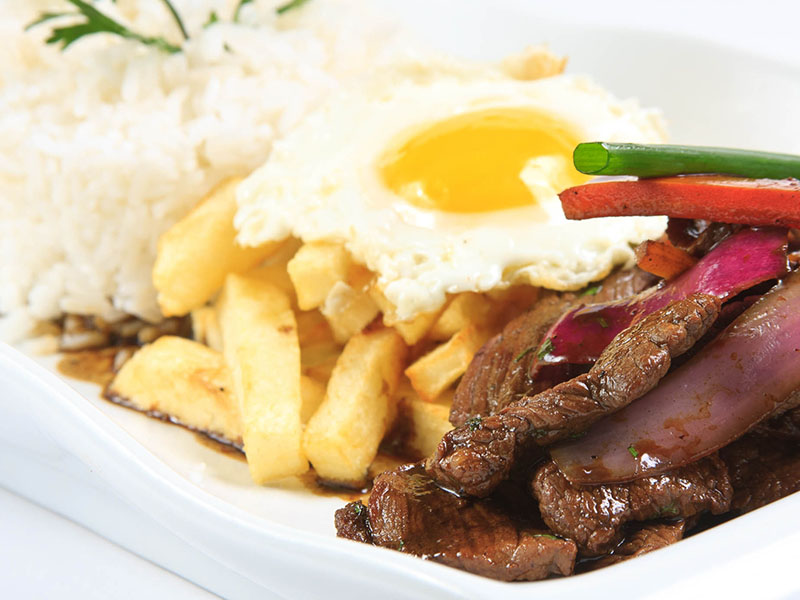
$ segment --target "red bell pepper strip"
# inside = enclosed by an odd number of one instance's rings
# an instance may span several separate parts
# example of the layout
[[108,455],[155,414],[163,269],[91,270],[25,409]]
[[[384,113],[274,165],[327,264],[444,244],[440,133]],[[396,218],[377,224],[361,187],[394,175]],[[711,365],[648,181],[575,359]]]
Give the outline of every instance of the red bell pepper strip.
[[566,218],[576,220],[600,217],[668,215],[672,217],[765,226],[800,227],[800,182],[796,179],[749,179],[715,175],[692,175],[628,181],[611,181],[592,183],[566,189],[559,195]]

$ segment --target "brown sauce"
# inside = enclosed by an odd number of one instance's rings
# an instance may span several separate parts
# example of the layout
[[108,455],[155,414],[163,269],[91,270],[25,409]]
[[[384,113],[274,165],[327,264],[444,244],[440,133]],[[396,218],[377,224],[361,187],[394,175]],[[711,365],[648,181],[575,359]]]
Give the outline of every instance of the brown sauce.
[[368,469],[367,479],[361,487],[348,487],[332,482],[327,482],[320,478],[313,468],[298,477],[308,491],[316,495],[328,497],[337,497],[349,503],[358,500],[367,501],[373,481],[379,474],[409,462],[407,459],[380,452]]
[[60,373],[71,378],[104,386],[111,382],[114,376],[114,364],[116,355],[120,348],[116,347],[99,349],[76,351],[65,353],[56,367]]
[[205,433],[201,432],[195,431],[195,437],[198,443],[210,449],[220,453],[226,456],[246,463],[246,457],[243,451],[237,447],[227,442],[222,441]]

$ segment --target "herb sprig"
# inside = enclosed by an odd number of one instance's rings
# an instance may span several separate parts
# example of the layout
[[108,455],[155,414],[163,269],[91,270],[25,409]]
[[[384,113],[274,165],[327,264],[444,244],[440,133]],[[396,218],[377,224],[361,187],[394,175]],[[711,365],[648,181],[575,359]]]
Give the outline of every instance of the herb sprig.
[[[181,52],[181,47],[170,42],[162,36],[146,36],[135,31],[99,10],[85,0],[64,0],[78,10],[72,11],[42,13],[38,18],[26,26],[25,31],[57,19],[72,17],[80,20],[67,25],[54,27],[46,40],[46,44],[60,44],[62,51],[80,39],[89,35],[104,33],[112,34],[126,39],[133,40],[171,54]],[[188,32],[179,14],[170,0],[161,0],[174,19],[184,39],[190,39]],[[309,0],[293,0],[276,8],[276,13],[281,15],[304,4]],[[233,15],[233,22],[239,23],[240,12],[244,6],[256,0],[240,0]],[[217,15],[212,12],[204,27],[207,27],[218,21]]]

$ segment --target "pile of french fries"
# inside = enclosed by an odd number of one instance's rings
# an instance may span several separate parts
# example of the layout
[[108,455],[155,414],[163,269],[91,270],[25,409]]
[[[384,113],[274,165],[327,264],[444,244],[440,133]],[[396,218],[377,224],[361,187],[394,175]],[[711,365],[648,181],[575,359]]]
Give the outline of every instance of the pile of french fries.
[[403,440],[392,440],[408,454],[421,457],[431,453],[450,426],[448,415],[454,387],[481,345],[509,319],[535,302],[537,290],[528,286],[482,294],[468,292],[452,296],[442,308],[401,322],[370,271],[354,262],[342,244],[322,242],[302,243],[293,239],[256,248],[238,247],[233,223],[237,179],[219,186],[160,239],[153,277],[164,316],[191,315],[195,340],[165,336],[142,348],[119,370],[108,391],[140,410],[156,413],[244,449],[253,481],[261,484],[304,473],[312,465],[321,480],[345,486],[360,486],[387,435],[401,430]]

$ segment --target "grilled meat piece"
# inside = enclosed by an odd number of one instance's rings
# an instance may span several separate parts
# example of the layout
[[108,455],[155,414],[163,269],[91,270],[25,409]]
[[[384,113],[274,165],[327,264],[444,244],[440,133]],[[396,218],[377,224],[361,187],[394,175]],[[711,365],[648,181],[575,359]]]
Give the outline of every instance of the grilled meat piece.
[[[551,575],[568,575],[572,573],[577,550],[573,541],[557,538],[530,517],[536,514],[535,502],[526,495],[526,506],[510,506],[501,495],[495,498],[473,501],[460,498],[440,489],[425,472],[421,465],[407,465],[382,474],[376,479],[366,510],[356,508],[359,503],[352,503],[337,511],[336,522],[338,535],[412,554],[481,575],[505,581],[542,579]],[[361,524],[363,514],[369,522]],[[366,538],[364,531],[371,532],[370,538]]]
[[637,557],[673,544],[681,540],[689,528],[686,519],[676,521],[666,521],[648,522],[627,535],[624,541],[607,556],[596,560],[591,563],[591,570],[597,569]]
[[335,513],[335,525],[337,532],[337,536],[364,543],[372,544],[372,537],[367,517],[367,507],[359,500],[348,503],[345,507],[338,509]]
[[533,380],[530,375],[536,356],[531,350],[539,346],[545,333],[562,314],[578,303],[589,304],[614,300],[634,295],[655,284],[658,278],[636,267],[629,270],[619,271],[606,278],[600,285],[595,287],[596,293],[589,295],[564,294],[550,291],[544,292],[532,310],[509,322],[502,332],[487,342],[476,355],[458,385],[451,408],[450,421],[455,426],[461,425],[471,418],[482,417],[497,413],[507,405],[525,395],[534,395],[570,377],[552,378],[556,374],[564,373],[563,369],[550,370]]
[[690,517],[706,510],[719,515],[730,509],[733,491],[725,463],[716,454],[659,476],[642,478],[628,483],[593,486],[578,486],[570,483],[554,462],[546,462],[534,475],[531,485],[545,523],[557,534],[575,540],[581,552],[587,555],[600,555],[614,548],[624,538],[623,526],[629,522],[665,518]]
[[487,495],[506,478],[517,461],[541,455],[540,447],[583,432],[595,421],[622,408],[651,390],[669,370],[673,358],[687,351],[712,325],[720,310],[720,301],[712,296],[696,294],[649,315],[617,336],[588,372],[536,395],[524,397],[510,404],[497,414],[481,419],[472,419],[445,435],[434,454],[427,462],[427,470],[439,483],[458,492],[481,497]]
[[743,513],[756,509],[800,490],[800,449],[795,440],[778,438],[760,433],[751,433],[730,444],[719,452],[728,467],[734,491],[732,510]]

